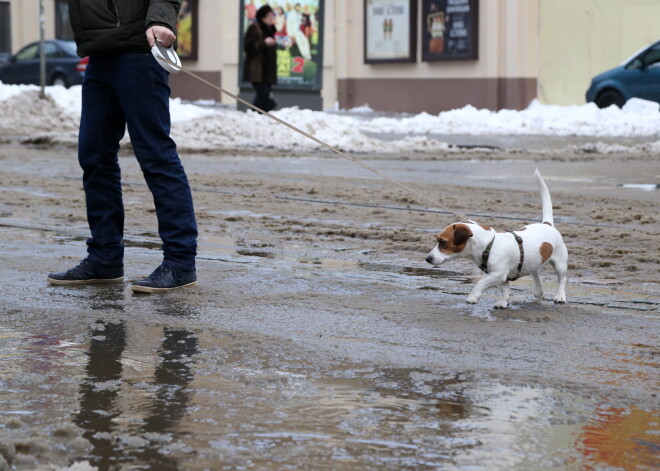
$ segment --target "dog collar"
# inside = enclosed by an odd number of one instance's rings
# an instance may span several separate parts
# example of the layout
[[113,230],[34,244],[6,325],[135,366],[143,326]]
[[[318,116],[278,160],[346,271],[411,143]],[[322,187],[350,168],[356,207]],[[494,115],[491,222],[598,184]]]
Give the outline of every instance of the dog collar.
[[482,262],[480,266],[480,268],[484,273],[488,273],[487,267],[490,251],[494,242],[495,238],[496,235],[494,234],[492,239],[488,245],[486,247],[482,254]]
[[519,263],[517,268],[517,272],[518,272],[516,276],[508,279],[510,281],[514,281],[521,277],[520,276],[524,260],[524,254],[523,241],[521,237],[513,231],[506,231],[513,235],[519,247],[520,255]]

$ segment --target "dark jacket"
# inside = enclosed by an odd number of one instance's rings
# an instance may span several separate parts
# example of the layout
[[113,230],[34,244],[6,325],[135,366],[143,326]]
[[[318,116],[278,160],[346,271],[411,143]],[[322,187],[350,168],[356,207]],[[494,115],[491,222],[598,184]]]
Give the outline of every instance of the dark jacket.
[[242,80],[246,82],[252,82],[277,84],[277,49],[276,45],[271,46],[267,46],[265,42],[265,37],[274,37],[275,30],[275,26],[269,26],[257,20],[248,27],[245,35],[243,48],[246,55],[243,68]]
[[175,32],[177,18],[181,5],[181,0],[68,0],[70,18],[78,53],[81,57],[100,54],[127,51],[149,51],[149,47],[145,33],[148,28],[154,25],[160,25],[165,26]]

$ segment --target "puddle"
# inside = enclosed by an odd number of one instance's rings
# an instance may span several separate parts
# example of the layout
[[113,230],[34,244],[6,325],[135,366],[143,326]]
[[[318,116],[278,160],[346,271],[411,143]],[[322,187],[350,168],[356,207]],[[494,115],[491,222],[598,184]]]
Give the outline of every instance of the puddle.
[[[579,306],[587,305],[589,295],[604,304],[619,303],[621,315],[566,306],[548,310],[542,302],[520,303],[521,292],[531,298],[531,280],[513,283],[515,308],[494,315],[489,302],[466,308],[463,297],[473,285],[472,276],[442,269],[305,256],[289,249],[280,253],[265,247],[236,247],[234,241],[217,239],[206,243],[201,265],[207,272],[199,289],[165,296],[133,296],[127,286],[43,287],[43,263],[53,263],[52,246],[42,240],[30,247],[32,264],[26,264],[14,245],[9,245],[6,269],[18,271],[6,290],[0,327],[0,453],[7,453],[13,469],[36,469],[45,463],[58,467],[82,461],[103,470],[339,469],[343,470],[610,469],[634,462],[638,469],[657,469],[660,430],[656,396],[647,394],[656,383],[657,353],[645,314],[632,318],[630,307],[641,295],[612,286],[571,286]],[[144,264],[154,258],[143,246],[132,246],[131,260]],[[60,236],[57,249],[68,257],[75,253]],[[15,240],[38,237],[41,232],[20,230]]]
[[[405,266],[408,262],[402,260],[401,264],[365,262],[328,257],[319,257],[298,252],[295,247],[284,247],[277,250],[264,247],[240,247],[231,237],[207,237],[200,241],[198,259],[234,263],[244,265],[257,263],[259,259],[267,259],[285,264],[292,262],[315,265],[331,270],[350,272],[352,277],[359,277],[360,272],[383,274],[382,279],[407,284],[415,289],[423,291],[434,291],[444,295],[456,295],[467,296],[478,279],[474,274],[457,272],[445,269]],[[584,279],[579,284],[569,283],[570,304],[600,306],[617,309],[645,312],[656,312],[660,307],[656,293],[642,290],[631,291],[619,286],[621,282],[617,280]],[[85,241],[86,237],[68,229],[63,233],[64,229],[36,226],[15,221],[0,221],[0,225],[4,225],[10,230],[18,228],[58,233],[54,240],[60,243]],[[162,244],[158,238],[139,235],[127,235],[125,239],[125,247],[161,250]],[[525,296],[533,291],[531,278],[526,277],[512,283],[512,304],[518,302],[517,295],[521,294]],[[547,294],[555,291],[556,285],[553,277],[542,280]],[[442,280],[441,284],[428,285],[428,280]],[[496,291],[491,290],[484,293],[486,298]]]
[[61,326],[49,335],[2,328],[2,357],[12,360],[1,362],[0,444],[13,443],[21,456],[12,463],[19,470],[38,462],[65,463],[84,460],[100,469],[191,469],[307,469],[379,470],[482,469],[487,461],[489,469],[581,469],[619,467],[626,469],[652,469],[658,465],[659,413],[630,406],[615,406],[606,398],[591,395],[584,397],[553,387],[512,386],[484,376],[440,369],[390,368],[326,359],[279,341],[206,330],[99,318],[70,339]]
[[659,184],[620,184],[619,187],[634,189],[636,189],[646,191],[652,191],[657,190],[660,186]]
[[358,266],[366,271],[394,273],[412,276],[421,277],[438,278],[445,279],[449,277],[464,277],[460,273],[436,268],[423,268],[400,266],[388,264],[366,263],[358,262]]
[[0,192],[12,192],[28,194],[33,196],[42,197],[50,197],[55,198],[59,196],[51,193],[47,193],[36,191],[32,188],[24,187],[13,187],[9,188],[5,187],[0,187]]

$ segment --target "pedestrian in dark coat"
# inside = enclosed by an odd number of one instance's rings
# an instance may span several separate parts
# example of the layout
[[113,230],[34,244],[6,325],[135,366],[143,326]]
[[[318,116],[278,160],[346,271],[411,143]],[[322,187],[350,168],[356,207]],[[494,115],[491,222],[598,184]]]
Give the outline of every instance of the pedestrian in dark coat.
[[144,292],[162,292],[196,283],[195,263],[197,242],[197,231],[190,186],[173,141],[170,137],[170,125],[168,73],[152,55],[150,49],[157,41],[165,47],[173,45],[176,39],[175,27],[182,0],[69,0],[69,13],[79,56],[90,56],[82,86],[82,107],[78,143],[78,159],[82,168],[88,220],[91,236],[87,241],[87,257],[77,266],[64,272],[48,274],[48,282],[58,285],[119,282],[123,281],[124,234],[124,211],[118,154],[120,142],[127,128],[134,152],[153,197],[163,252],[163,263],[148,277],[133,283],[132,290]]
[[276,32],[275,23],[275,13],[269,5],[264,5],[257,11],[256,20],[247,29],[244,40],[244,51],[246,55],[243,70],[243,81],[250,82],[255,90],[256,94],[252,104],[267,112],[273,110],[277,105],[272,96],[272,85],[277,84],[277,44],[274,38]]

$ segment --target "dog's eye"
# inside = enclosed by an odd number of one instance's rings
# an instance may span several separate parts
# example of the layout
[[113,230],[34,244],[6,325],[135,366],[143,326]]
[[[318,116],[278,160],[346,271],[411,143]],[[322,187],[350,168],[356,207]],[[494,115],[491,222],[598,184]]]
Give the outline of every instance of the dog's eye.
[[438,244],[440,247],[444,247],[447,243],[447,241],[442,239],[438,239]]

